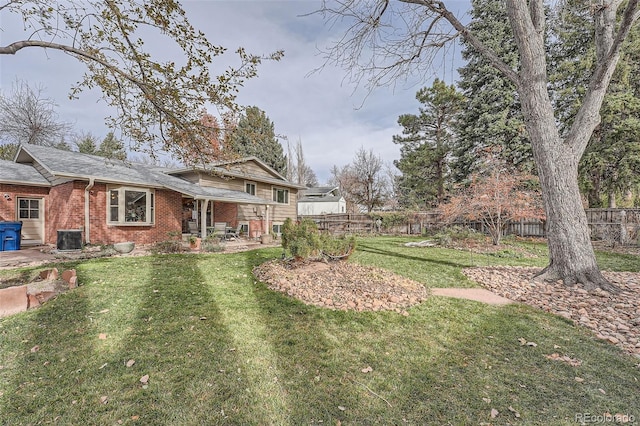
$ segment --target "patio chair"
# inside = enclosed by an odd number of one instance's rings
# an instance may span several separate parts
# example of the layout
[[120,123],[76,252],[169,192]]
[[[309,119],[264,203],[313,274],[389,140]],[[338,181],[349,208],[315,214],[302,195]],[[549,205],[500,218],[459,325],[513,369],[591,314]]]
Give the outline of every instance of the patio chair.
[[209,235],[213,237],[217,237],[221,239],[225,239],[226,237],[227,222],[214,222],[214,224],[213,229]]
[[191,235],[198,235],[198,226],[196,221],[191,220],[189,221],[188,222],[188,230]]
[[236,229],[231,228],[227,228],[225,234],[225,239],[235,238],[239,238],[240,233],[241,231],[241,227],[242,227],[239,223]]

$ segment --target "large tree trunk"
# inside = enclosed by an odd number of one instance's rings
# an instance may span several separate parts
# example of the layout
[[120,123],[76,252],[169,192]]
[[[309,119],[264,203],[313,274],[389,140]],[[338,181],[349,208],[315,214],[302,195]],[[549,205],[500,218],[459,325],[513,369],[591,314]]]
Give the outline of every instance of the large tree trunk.
[[[562,139],[557,128],[553,107],[547,89],[543,5],[541,0],[532,0],[529,4],[516,0],[507,0],[507,9],[520,55],[521,68],[516,82],[540,180],[548,225],[548,239],[550,262],[538,277],[549,281],[562,280],[567,285],[582,283],[588,290],[598,287],[611,291],[617,290],[602,275],[597,265],[577,180],[579,161],[593,130],[599,122],[599,109],[601,101],[588,100],[594,106],[579,117],[582,127]],[[603,97],[606,89],[596,92],[594,96]]]

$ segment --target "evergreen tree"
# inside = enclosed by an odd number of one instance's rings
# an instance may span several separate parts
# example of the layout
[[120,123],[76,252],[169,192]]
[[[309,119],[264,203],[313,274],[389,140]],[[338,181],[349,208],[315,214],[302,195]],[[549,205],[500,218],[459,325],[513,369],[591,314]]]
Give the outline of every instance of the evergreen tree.
[[0,145],[0,159],[12,161],[14,158],[18,150],[19,145],[14,143],[5,143]]
[[[617,206],[616,199],[637,189],[640,184],[640,146],[638,142],[640,131],[640,83],[637,78],[640,68],[640,29],[634,27],[624,47],[625,53],[619,62],[605,97],[600,113],[602,121],[593,133],[579,167],[579,181],[590,207]],[[557,10],[554,19],[551,56],[556,67],[550,77],[557,114],[563,129],[568,129],[572,124],[593,69],[596,55],[593,39],[594,25],[590,10],[577,0],[568,0]]]
[[113,132],[109,132],[105,138],[104,138],[99,147],[96,154],[103,157],[113,159],[124,160],[127,158],[127,154],[123,142],[116,138]]
[[401,115],[398,120],[399,125],[403,127],[403,136],[397,135],[393,137],[394,143],[400,144],[401,158],[393,163],[403,173],[398,179],[399,202],[402,206],[423,208],[436,206],[444,201],[446,185],[450,179],[449,163],[454,140],[454,125],[463,106],[464,98],[453,85],[448,86],[437,78],[431,88],[422,88],[416,93],[416,98],[421,104],[418,115],[408,114]]
[[[501,146],[505,161],[528,173],[534,169],[530,144],[526,132],[520,104],[514,85],[492,66],[489,60],[468,43],[464,42],[463,58],[468,62],[459,71],[461,79],[457,84],[468,101],[459,121],[457,146],[455,152],[454,176],[456,181],[463,181],[480,168],[481,154],[485,149],[494,146]],[[518,65],[518,53],[506,13],[504,2],[499,0],[472,0],[472,20],[468,27],[480,40],[493,50],[506,64],[515,69]]]
[[78,152],[93,155],[98,155],[97,153],[98,149],[96,137],[89,133],[86,133],[80,137],[80,140],[76,144]]
[[251,106],[246,108],[245,112],[238,121],[237,126],[231,136],[231,140],[230,149],[242,157],[251,156],[255,156],[263,161],[282,175],[286,175],[286,166],[287,162],[283,152],[283,148],[276,138],[273,123],[268,117],[265,112],[255,106]]

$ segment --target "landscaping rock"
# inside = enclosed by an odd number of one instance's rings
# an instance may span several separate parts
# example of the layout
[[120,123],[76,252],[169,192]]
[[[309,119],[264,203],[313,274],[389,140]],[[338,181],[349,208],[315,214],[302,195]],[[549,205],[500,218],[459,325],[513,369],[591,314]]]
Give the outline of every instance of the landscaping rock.
[[306,261],[300,262],[276,260],[270,262],[266,262],[254,269],[254,275],[272,289],[296,298],[308,304],[335,310],[375,311],[390,310],[407,315],[406,308],[420,303],[428,297],[428,290],[421,284],[379,268],[367,267],[341,261],[334,262]]
[[636,343],[640,337],[640,320],[636,311],[640,305],[640,273],[603,271],[604,277],[620,288],[621,292],[615,295],[600,289],[589,291],[580,286],[567,287],[561,282],[548,283],[532,282],[533,276],[540,270],[536,268],[504,267],[471,268],[463,270],[464,274],[492,292],[561,316],[592,330],[598,338],[608,341],[633,354],[640,355],[640,349]]
[[27,286],[23,285],[21,286],[16,286],[0,289],[0,318],[28,310]]

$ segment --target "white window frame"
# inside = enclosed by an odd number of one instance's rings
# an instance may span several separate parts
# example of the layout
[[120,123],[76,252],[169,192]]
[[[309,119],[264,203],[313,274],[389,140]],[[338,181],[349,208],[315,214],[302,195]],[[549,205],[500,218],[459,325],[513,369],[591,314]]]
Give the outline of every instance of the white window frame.
[[[107,225],[128,226],[148,226],[155,224],[155,191],[149,188],[145,188],[125,186],[108,186],[106,196],[107,200],[106,213]],[[145,193],[146,200],[144,210],[145,221],[127,221],[126,192],[138,192]],[[118,221],[111,220],[112,216],[112,208],[117,208]],[[117,205],[112,203],[112,192],[117,192]]]
[[[290,192],[288,188],[279,187],[273,186],[272,189],[272,200],[278,204],[289,205],[290,197]],[[283,191],[285,194],[286,202],[282,203],[277,200],[277,191]]]
[[250,226],[249,222],[239,222],[240,230],[245,236],[249,236]]
[[[282,232],[282,229],[284,222],[273,222],[272,225],[272,232],[274,235],[281,236]],[[279,230],[276,230],[276,226],[277,228]]]
[[[257,196],[257,183],[252,181],[245,181],[244,185],[245,189],[245,192],[251,195]],[[254,186],[253,187],[253,193],[250,192],[247,187],[250,185]]]

